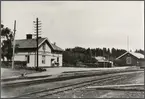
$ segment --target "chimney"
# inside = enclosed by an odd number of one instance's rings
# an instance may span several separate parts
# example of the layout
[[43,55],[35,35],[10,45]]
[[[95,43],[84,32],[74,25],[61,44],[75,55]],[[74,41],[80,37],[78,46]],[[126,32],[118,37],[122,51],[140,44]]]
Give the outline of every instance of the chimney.
[[54,42],[54,45],[56,45],[56,42]]
[[32,39],[32,34],[26,34],[26,39]]

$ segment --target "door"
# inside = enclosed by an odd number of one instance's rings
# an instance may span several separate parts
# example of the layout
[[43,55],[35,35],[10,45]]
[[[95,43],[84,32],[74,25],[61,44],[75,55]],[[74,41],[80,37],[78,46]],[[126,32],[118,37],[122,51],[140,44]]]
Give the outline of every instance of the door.
[[54,66],[54,59],[51,59],[51,66]]

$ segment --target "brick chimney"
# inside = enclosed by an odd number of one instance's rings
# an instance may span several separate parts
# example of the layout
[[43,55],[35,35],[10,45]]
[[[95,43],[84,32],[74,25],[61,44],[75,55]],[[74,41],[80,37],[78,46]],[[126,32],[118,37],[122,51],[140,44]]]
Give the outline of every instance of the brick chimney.
[[26,39],[32,39],[32,34],[26,34]]

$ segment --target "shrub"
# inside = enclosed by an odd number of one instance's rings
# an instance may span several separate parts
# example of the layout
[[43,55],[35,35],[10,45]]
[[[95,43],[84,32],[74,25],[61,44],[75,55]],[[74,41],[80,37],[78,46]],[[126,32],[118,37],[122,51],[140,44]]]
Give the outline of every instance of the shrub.
[[46,69],[44,68],[38,68],[38,71],[43,72],[41,71],[46,71]]
[[[46,71],[46,69],[44,68],[38,67],[37,71],[42,72],[42,71]],[[36,70],[36,67],[28,67],[25,69],[30,70]]]
[[[26,64],[28,64],[24,61],[15,61],[14,64],[14,68],[17,69],[21,69],[26,68]],[[13,67],[12,66],[12,61],[2,61],[2,67],[7,68]]]
[[63,63],[63,67],[75,67],[73,64],[65,63]]
[[98,67],[98,63],[85,63],[83,64],[88,66],[86,67]]

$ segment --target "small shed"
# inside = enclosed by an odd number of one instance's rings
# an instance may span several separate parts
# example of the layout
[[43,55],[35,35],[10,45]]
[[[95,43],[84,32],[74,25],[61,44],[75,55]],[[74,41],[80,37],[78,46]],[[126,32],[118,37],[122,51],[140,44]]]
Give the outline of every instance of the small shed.
[[127,52],[123,54],[116,58],[117,61],[118,59],[119,65],[126,66],[145,66],[145,59],[143,54],[134,52]]
[[106,59],[106,58],[102,56],[98,56],[94,58],[98,61],[99,68],[100,67],[112,67],[113,66],[113,62]]

